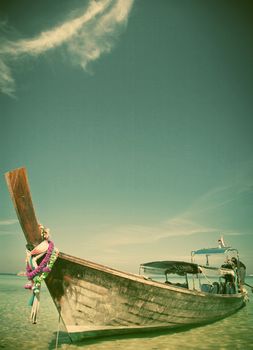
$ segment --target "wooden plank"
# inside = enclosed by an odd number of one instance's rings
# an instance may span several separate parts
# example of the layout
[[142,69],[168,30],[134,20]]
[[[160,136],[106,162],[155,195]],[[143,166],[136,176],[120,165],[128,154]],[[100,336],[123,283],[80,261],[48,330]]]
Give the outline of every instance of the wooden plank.
[[31,197],[26,169],[24,168],[19,168],[12,171],[6,173],[5,176],[8,187],[19,221],[27,241],[27,243],[33,244],[34,246],[38,245],[41,241],[41,236]]

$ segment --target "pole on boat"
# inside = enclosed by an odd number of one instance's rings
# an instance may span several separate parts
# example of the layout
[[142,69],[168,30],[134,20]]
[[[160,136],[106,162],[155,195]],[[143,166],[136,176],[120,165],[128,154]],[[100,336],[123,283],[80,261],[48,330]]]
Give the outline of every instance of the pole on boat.
[[58,325],[56,337],[56,342],[55,349],[57,350],[58,349],[59,335],[60,329],[60,325],[61,315],[59,311]]
[[252,294],[253,292],[253,286],[250,285],[244,282],[244,286],[245,285],[251,288]]

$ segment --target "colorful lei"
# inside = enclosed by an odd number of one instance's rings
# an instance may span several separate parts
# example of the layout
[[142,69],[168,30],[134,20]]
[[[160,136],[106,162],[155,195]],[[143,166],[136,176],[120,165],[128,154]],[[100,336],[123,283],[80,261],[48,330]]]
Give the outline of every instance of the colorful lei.
[[32,254],[27,261],[26,270],[26,275],[28,279],[33,283],[31,284],[29,283],[25,285],[26,290],[27,289],[32,289],[34,293],[38,293],[39,292],[42,281],[46,278],[51,271],[52,268],[58,256],[58,251],[54,246],[54,245],[53,241],[48,241],[48,248],[43,259],[37,267],[35,269],[33,262],[33,258]]
[[[26,272],[26,275],[29,281],[24,287],[27,289],[31,289],[33,293],[30,299],[29,304],[32,308],[31,313],[31,317],[32,323],[37,323],[37,316],[39,308],[41,283],[47,277],[51,270],[57,258],[59,253],[57,248],[55,248],[53,241],[49,240],[49,229],[47,229],[43,226],[39,224],[39,229],[41,233],[42,242],[38,246],[34,247],[29,244],[27,246]],[[41,259],[43,256],[43,258],[39,265],[37,265],[37,260]]]

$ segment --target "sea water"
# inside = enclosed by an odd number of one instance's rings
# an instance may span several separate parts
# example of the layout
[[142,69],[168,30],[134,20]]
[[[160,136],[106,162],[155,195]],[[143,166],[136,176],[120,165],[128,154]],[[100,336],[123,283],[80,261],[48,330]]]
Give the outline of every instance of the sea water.
[[[87,340],[77,343],[72,344],[63,326],[59,321],[57,311],[45,286],[42,288],[40,308],[37,324],[31,324],[29,320],[30,310],[28,303],[30,296],[30,291],[24,289],[23,287],[26,282],[26,278],[12,275],[0,275],[0,349],[13,350],[23,350],[56,349],[57,334],[59,329],[58,349],[71,350],[78,350],[82,349],[89,350],[156,350],[199,349],[222,349],[240,349],[244,350],[253,349],[253,295],[250,289],[248,289],[250,300],[246,306],[231,316],[215,323],[182,331],[174,331],[122,337],[112,337],[93,340]],[[245,280],[248,284],[253,285],[253,277],[249,277]]]

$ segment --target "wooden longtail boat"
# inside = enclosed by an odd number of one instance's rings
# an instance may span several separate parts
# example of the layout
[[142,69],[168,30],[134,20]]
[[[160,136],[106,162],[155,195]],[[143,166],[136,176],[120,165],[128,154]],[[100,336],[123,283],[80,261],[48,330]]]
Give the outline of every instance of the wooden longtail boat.
[[[195,281],[202,270],[196,263],[176,262],[153,262],[140,265],[143,271],[155,269],[164,272],[166,279],[165,283],[153,280],[147,277],[124,272],[89,261],[60,253],[51,271],[45,281],[55,305],[66,328],[72,340],[77,340],[81,338],[159,330],[166,330],[188,326],[202,325],[219,320],[232,314],[244,306],[246,298],[246,291],[237,287],[233,294],[229,291],[225,294],[213,286],[204,291],[194,285],[190,290],[188,278],[185,284],[170,284],[167,277],[171,273],[186,277],[193,276]],[[32,201],[25,168],[19,168],[5,174],[9,190],[22,228],[27,242],[35,246],[42,241]]]

